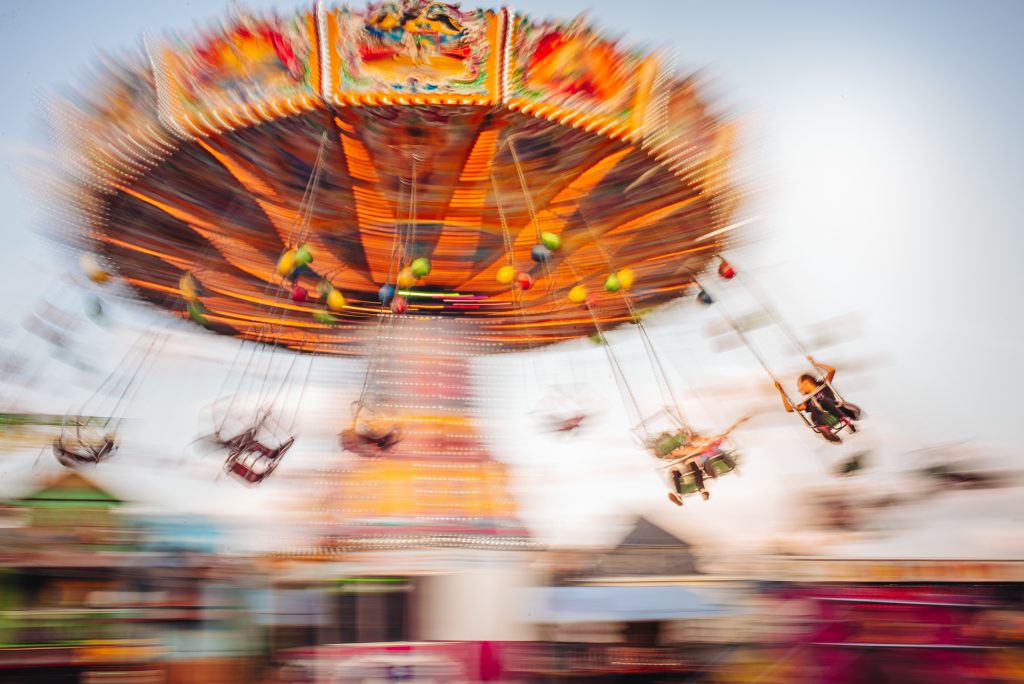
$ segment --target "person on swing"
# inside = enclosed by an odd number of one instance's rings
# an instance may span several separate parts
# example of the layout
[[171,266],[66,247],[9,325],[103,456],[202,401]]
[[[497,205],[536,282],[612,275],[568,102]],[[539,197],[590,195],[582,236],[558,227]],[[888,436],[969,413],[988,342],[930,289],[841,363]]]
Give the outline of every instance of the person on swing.
[[679,506],[683,506],[681,481],[684,467],[692,475],[698,491],[706,502],[711,496],[705,485],[705,476],[717,479],[718,473],[714,468],[713,458],[723,461],[730,471],[736,469],[736,463],[728,452],[722,449],[723,443],[730,433],[749,419],[749,417],[743,417],[721,433],[712,437],[705,437],[693,432],[687,433],[687,443],[684,447],[673,452],[673,456],[679,460],[669,470],[671,490],[668,495],[671,502]]
[[693,459],[686,463],[679,463],[673,466],[669,471],[669,477],[671,489],[668,494],[669,500],[677,506],[683,506],[682,482],[683,474],[682,468],[688,468],[694,478],[697,489],[705,501],[709,499],[710,494],[706,488],[704,479],[704,475],[701,469]]
[[829,442],[841,443],[841,438],[830,429],[840,421],[848,421],[852,431],[856,431],[853,422],[860,420],[861,410],[858,406],[841,399],[829,386],[836,372],[835,368],[816,361],[812,356],[807,356],[807,360],[818,370],[825,374],[823,379],[807,373],[801,374],[797,380],[797,388],[805,400],[795,405],[791,403],[780,383],[776,380],[775,385],[780,394],[787,412],[799,411],[808,413],[815,430]]

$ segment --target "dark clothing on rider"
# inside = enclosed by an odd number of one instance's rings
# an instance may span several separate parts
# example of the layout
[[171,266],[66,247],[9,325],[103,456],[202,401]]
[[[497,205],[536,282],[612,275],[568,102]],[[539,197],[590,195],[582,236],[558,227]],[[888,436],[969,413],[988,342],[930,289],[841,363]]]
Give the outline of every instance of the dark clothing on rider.
[[[855,405],[841,400],[828,385],[822,385],[802,404],[810,416],[812,423],[816,426],[829,426],[844,418],[854,421],[858,420],[862,410]],[[831,415],[833,420],[828,419]]]
[[688,464],[689,469],[695,480],[698,490],[702,492],[705,490],[704,475],[700,467],[693,459]]

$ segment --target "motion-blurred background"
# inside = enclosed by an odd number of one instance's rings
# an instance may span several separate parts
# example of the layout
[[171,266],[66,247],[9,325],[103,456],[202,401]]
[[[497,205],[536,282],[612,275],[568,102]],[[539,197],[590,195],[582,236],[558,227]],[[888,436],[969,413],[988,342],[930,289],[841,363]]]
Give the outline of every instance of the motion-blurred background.
[[[12,3],[0,9],[5,98],[0,117],[5,296],[0,312],[0,682],[296,682],[435,681],[1006,682],[1024,680],[1024,507],[1015,432],[1022,372],[1018,211],[1013,190],[1022,183],[1020,4],[561,2],[522,1],[516,14],[567,22],[547,44],[525,29],[504,58],[557,81],[564,112],[612,101],[645,76],[615,70],[604,43],[571,51],[572,18],[581,12],[609,40],[657,56],[665,82],[696,83],[708,116],[692,118],[678,168],[661,149],[653,113],[636,139],[589,145],[576,128],[562,135],[510,113],[501,125],[522,132],[522,165],[496,123],[492,175],[472,176],[473,147],[492,121],[354,117],[370,100],[331,104],[326,145],[301,122],[210,123],[210,131],[119,131],[138,102],[96,74],[147,73],[140,91],[163,99],[160,50],[269,13],[276,4]],[[377,39],[422,72],[474,54],[453,10],[409,1],[365,11]],[[749,416],[726,442],[741,465],[671,505],[668,466],[646,447],[663,430],[712,435]],[[805,351],[836,369],[835,385],[864,415],[832,445],[783,408],[773,377],[795,398]],[[516,244],[504,243],[494,194],[428,222],[434,188],[490,187],[501,184]],[[361,242],[323,241],[307,268],[281,269],[268,234],[296,253],[335,220],[359,224]],[[412,311],[378,306],[376,289],[428,248],[435,274],[403,287]],[[557,194],[555,160],[582,171],[621,152],[620,170]],[[286,236],[317,168],[325,174],[319,202],[346,196]],[[688,191],[724,200],[704,212],[640,221]],[[504,256],[537,279],[533,289],[490,292]],[[728,194],[707,163],[724,128],[730,132]],[[532,226],[563,236],[548,262],[531,258]],[[397,227],[378,225],[360,187],[377,187]],[[434,315],[429,299],[458,289],[440,308],[495,306],[492,313]],[[490,223],[490,240],[468,245],[460,230],[474,220]],[[275,417],[243,441],[235,433],[269,404]],[[83,197],[111,197],[129,187],[138,204],[87,205]],[[333,280],[348,301],[336,311],[319,285]],[[99,129],[112,157],[80,152]],[[610,288],[605,276],[629,268],[637,283]],[[153,122],[186,121],[154,101]],[[739,275],[724,279],[713,254],[724,253]],[[265,34],[289,74],[288,51]],[[348,271],[315,271],[334,256]],[[641,421],[667,404],[677,414]],[[196,91],[231,87],[199,79]],[[661,167],[643,176],[645,153]],[[362,267],[340,257],[362,249]],[[195,298],[177,273],[195,276]],[[311,9],[276,5],[283,17]],[[569,288],[590,278],[578,302]],[[360,172],[360,153],[379,165]]]

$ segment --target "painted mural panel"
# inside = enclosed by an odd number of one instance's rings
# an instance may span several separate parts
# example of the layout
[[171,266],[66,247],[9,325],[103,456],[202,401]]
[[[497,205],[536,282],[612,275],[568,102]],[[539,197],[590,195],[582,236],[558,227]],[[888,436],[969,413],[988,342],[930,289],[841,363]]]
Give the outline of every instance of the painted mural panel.
[[512,21],[509,33],[507,76],[507,101],[511,108],[531,112],[543,108],[551,118],[565,118],[576,125],[582,123],[590,130],[603,128],[614,135],[632,134],[641,127],[652,83],[657,70],[657,60],[642,53],[627,50],[593,30],[580,18],[568,23],[547,22],[533,23],[529,17],[517,15]]
[[373,103],[383,97],[395,102],[445,102],[451,99],[464,104],[490,104],[498,101],[501,15],[489,10],[464,10],[450,4],[412,0],[399,3],[390,2],[372,5],[363,10],[342,7],[328,11],[326,18],[327,49],[324,91],[331,93],[337,103]]
[[198,131],[223,130],[310,109],[315,105],[318,66],[315,19],[313,13],[303,13],[288,17],[272,16],[257,18],[245,15],[237,16],[220,29],[205,34],[200,41],[165,43],[153,50],[161,107],[161,117],[168,126],[180,133],[192,134]]

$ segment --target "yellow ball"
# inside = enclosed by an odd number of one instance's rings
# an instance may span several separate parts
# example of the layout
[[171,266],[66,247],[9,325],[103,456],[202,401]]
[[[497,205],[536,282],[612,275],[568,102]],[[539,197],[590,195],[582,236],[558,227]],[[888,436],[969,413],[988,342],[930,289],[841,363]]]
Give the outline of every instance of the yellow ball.
[[92,281],[99,284],[107,282],[111,275],[104,269],[100,265],[94,256],[90,254],[86,254],[81,257],[80,264],[87,277]]
[[517,272],[514,266],[508,265],[502,267],[497,271],[496,278],[497,282],[503,285],[507,285],[512,283],[515,280]]
[[277,264],[277,271],[280,276],[285,277],[289,276],[294,270],[296,266],[296,255],[295,250],[290,249],[281,256]]
[[397,277],[397,284],[400,289],[407,289],[411,287],[416,283],[417,279],[411,268],[402,268]]
[[185,273],[179,280],[179,288],[183,296],[187,299],[192,300],[197,298],[198,294],[196,283],[191,273]]
[[629,268],[625,268],[618,271],[617,276],[620,284],[623,289],[629,289],[635,281],[635,272]]
[[341,292],[333,288],[327,295],[326,302],[330,310],[339,311],[346,307],[347,303]]
[[574,303],[583,303],[585,300],[587,295],[587,291],[584,285],[577,285],[569,290],[568,296],[569,300]]

